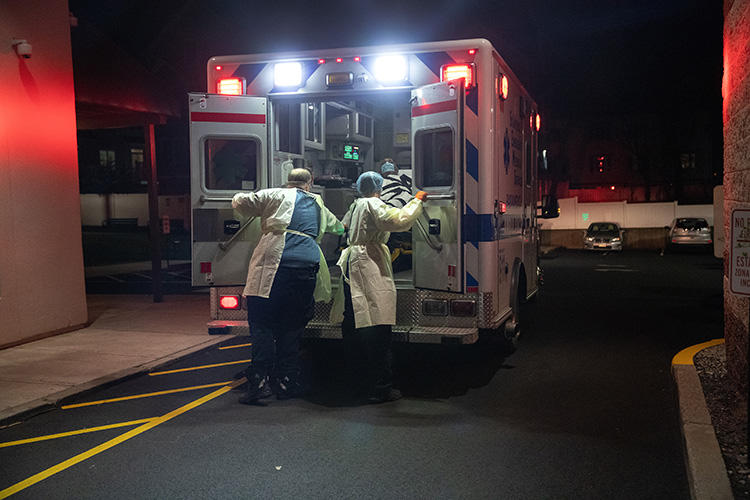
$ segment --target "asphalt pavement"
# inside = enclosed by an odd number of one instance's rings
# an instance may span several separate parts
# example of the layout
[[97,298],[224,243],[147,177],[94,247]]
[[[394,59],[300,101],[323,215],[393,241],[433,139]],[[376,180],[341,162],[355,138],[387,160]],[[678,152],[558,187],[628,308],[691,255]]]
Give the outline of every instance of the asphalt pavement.
[[22,498],[306,497],[425,498],[690,498],[683,456],[679,414],[670,372],[671,357],[685,347],[722,336],[721,263],[708,255],[690,253],[661,256],[655,253],[592,254],[569,252],[552,253],[544,260],[545,286],[536,302],[528,306],[529,324],[517,352],[505,358],[488,346],[395,346],[395,376],[406,398],[383,405],[361,405],[349,398],[340,343],[306,343],[305,360],[313,391],[302,400],[270,401],[266,407],[238,405],[234,377],[249,359],[248,338],[234,337],[180,359],[149,368],[144,374],[67,398],[53,409],[0,430],[0,486]]

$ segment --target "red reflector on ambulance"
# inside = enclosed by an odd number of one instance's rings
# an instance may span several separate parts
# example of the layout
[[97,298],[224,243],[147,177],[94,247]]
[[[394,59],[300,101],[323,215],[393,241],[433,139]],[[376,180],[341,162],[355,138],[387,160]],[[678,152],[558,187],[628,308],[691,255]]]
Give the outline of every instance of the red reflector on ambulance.
[[451,65],[445,65],[441,67],[441,81],[445,81],[454,80],[462,78],[465,80],[465,89],[469,89],[473,87],[475,82],[474,73],[474,66],[471,64],[453,64]]
[[240,301],[239,296],[233,295],[227,296],[220,296],[219,304],[222,309],[240,309]]
[[200,272],[203,273],[211,273],[211,262],[201,262],[200,265]]
[[471,300],[450,300],[450,309],[451,315],[456,316],[464,316],[462,317],[474,316],[476,313],[476,305],[475,301]]
[[217,93],[225,95],[240,95],[244,94],[245,81],[244,78],[238,78],[234,77],[232,78],[227,78],[219,80],[217,84]]

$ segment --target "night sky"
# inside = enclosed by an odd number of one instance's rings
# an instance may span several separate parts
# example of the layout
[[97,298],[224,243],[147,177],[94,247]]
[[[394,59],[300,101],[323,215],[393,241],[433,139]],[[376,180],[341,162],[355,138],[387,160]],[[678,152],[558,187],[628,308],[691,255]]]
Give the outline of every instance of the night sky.
[[523,1],[451,1],[415,2],[387,0],[354,2],[330,1],[321,3],[295,0],[281,2],[205,1],[70,1],[71,12],[83,21],[93,23],[120,46],[166,80],[174,80],[181,90],[201,91],[205,86],[205,61],[212,55],[296,50],[479,37],[489,38],[537,99],[543,109],[562,117],[629,112],[635,110],[672,112],[719,109],[722,55],[722,3],[690,0],[571,1],[537,0]]

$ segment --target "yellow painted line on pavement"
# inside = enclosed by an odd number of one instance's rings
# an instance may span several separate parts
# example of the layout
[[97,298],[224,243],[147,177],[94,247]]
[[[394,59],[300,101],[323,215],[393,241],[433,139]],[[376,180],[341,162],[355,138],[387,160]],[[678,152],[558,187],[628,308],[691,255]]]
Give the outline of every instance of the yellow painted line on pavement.
[[233,345],[229,346],[219,347],[219,350],[231,349],[236,348],[250,346],[253,344],[249,343],[244,343],[246,344],[241,344]]
[[230,381],[201,385],[174,389],[134,395],[108,399],[93,401],[82,403],[67,405],[63,405],[61,409],[65,410],[89,406],[116,402],[162,395],[190,391],[213,387],[222,386],[230,383]]
[[245,382],[245,378],[234,381],[229,385],[225,386],[160,417],[157,417],[142,425],[95,447],[85,452],[79,454],[58,464],[0,491],[0,499],[6,498],[47,478],[132,438],[163,423],[228,392],[233,388]]
[[696,354],[703,349],[724,343],[724,339],[715,339],[713,340],[692,346],[691,346],[682,350],[675,355],[672,360],[672,365],[694,365],[693,359]]
[[183,372],[197,370],[205,369],[222,366],[238,364],[248,363],[252,360],[249,359],[242,360],[229,362],[212,364],[172,370],[156,372],[149,373],[149,376],[153,376]]
[[0,443],[0,448],[2,448],[42,441],[77,435],[122,427],[131,426],[152,421],[152,417],[144,419],[122,422],[102,426],[87,428],[55,434],[46,435],[14,441]]

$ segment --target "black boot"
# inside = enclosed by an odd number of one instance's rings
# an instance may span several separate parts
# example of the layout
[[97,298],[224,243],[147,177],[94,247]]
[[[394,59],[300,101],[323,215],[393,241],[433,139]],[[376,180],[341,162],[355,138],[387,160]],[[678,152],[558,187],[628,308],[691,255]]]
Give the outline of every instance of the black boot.
[[262,377],[256,373],[248,377],[247,388],[247,393],[239,398],[239,403],[252,405],[257,404],[260,399],[271,397],[272,393],[268,377]]
[[276,386],[275,391],[278,400],[284,400],[299,397],[304,394],[304,389],[297,379],[290,379],[288,375],[276,380]]

